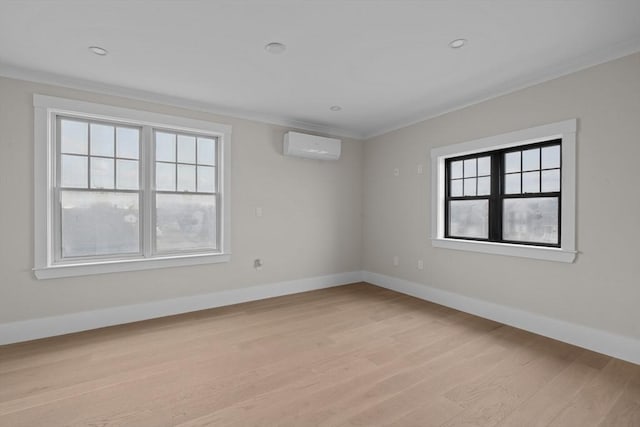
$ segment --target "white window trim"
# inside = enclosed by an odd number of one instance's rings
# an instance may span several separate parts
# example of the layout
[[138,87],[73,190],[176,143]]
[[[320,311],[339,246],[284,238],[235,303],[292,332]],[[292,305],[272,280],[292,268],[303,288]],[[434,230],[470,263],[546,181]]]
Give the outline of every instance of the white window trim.
[[[44,279],[85,275],[212,263],[228,262],[231,256],[230,235],[230,159],[231,126],[211,122],[74,100],[34,94],[34,231],[35,247],[34,272],[37,279]],[[53,233],[55,229],[52,216],[53,189],[55,184],[53,163],[55,139],[54,130],[55,117],[60,114],[80,115],[89,118],[111,121],[120,121],[143,126],[168,127],[181,131],[213,135],[218,138],[221,167],[219,188],[220,200],[220,252],[214,253],[184,254],[147,258],[104,260],[92,262],[54,264]]]
[[[431,149],[431,240],[434,247],[537,259],[570,263],[574,261],[576,254],[575,238],[576,196],[576,139],[577,119],[568,120],[503,134],[447,146]],[[444,214],[445,192],[445,162],[447,158],[534,143],[557,138],[562,138],[561,201],[561,240],[560,248],[555,248],[491,242],[484,242],[444,238],[445,221]]]

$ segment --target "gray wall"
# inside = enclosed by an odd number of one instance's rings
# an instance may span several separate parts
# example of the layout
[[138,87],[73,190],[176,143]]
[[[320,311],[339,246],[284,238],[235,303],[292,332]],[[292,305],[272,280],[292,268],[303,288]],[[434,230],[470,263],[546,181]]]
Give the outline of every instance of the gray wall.
[[[364,245],[364,270],[400,278],[503,305],[640,339],[640,249],[640,61],[640,53],[626,57],[453,112],[372,139],[365,142]],[[575,263],[569,264],[433,248],[430,242],[430,149],[562,120],[578,118],[577,149],[577,246],[579,254]],[[392,266],[393,255],[400,256],[400,266]],[[424,271],[417,269],[417,259],[424,259]],[[424,175],[418,175],[416,171],[418,164],[424,165]],[[393,177],[393,168],[400,168],[400,177]]]
[[[284,128],[250,121],[215,116],[211,114],[9,79],[0,78],[0,201],[0,323],[205,293],[295,279],[359,270],[361,266],[361,213],[363,145],[360,141],[344,140],[342,158],[334,163],[283,157],[281,151]],[[64,97],[224,123],[232,125],[232,261],[228,263],[37,281],[31,271],[33,264],[33,93]],[[253,268],[253,258],[262,258],[265,266],[259,272]],[[255,217],[255,207],[263,207],[263,217]]]
[[[363,269],[424,284],[476,298],[640,339],[640,259],[637,245],[640,240],[640,54],[636,54],[435,118],[365,141],[345,141],[341,160],[327,163],[282,157],[280,145],[285,128],[188,110],[9,79],[0,78],[0,198],[0,323],[198,294],[294,279]],[[33,120],[32,93],[47,94],[232,124],[232,259],[231,263],[38,281],[33,278]],[[429,238],[430,210],[430,148],[578,117],[577,245],[580,252],[575,263],[568,264],[432,248]],[[252,261],[259,256],[266,264],[260,272],[253,269]],[[255,217],[254,208],[263,207],[264,217]],[[425,270],[417,270],[417,259],[424,259]],[[400,256],[400,266],[392,266],[393,255]],[[419,163],[425,167],[422,176],[415,173]],[[395,167],[402,171],[399,177],[392,176]]]

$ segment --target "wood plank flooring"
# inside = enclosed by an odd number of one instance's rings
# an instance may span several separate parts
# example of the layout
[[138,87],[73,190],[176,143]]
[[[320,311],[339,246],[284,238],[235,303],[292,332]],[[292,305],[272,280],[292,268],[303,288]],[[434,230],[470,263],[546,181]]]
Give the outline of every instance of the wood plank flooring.
[[30,342],[0,347],[0,427],[38,426],[374,426],[405,427],[448,426],[640,426],[640,366],[635,365],[377,287],[362,283]]

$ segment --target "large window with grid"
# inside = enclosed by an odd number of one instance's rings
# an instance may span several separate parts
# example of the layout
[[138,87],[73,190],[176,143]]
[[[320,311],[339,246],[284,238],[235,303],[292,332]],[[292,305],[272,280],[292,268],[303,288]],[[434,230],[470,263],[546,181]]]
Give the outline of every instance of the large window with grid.
[[217,245],[216,172],[216,139],[206,136],[154,130],[155,150],[155,187],[154,210],[156,214],[155,221],[155,250],[159,252],[168,252],[215,249]]
[[71,117],[57,116],[57,184],[55,188],[55,205],[60,207],[53,214],[59,224],[56,240],[56,261],[136,254],[140,254],[142,249],[140,222],[141,191],[140,180],[140,128],[99,121]]
[[439,247],[570,262],[575,258],[575,143],[576,119],[439,148],[432,150],[432,241],[434,246]]
[[52,277],[225,261],[229,259],[228,176],[228,148],[230,131],[228,127],[206,122],[55,98],[38,96],[35,100],[47,105],[46,109],[36,104],[36,157],[42,159],[47,173],[36,172],[37,193],[42,193],[43,199],[35,198],[38,206],[46,207],[46,217],[36,213],[36,225],[44,229],[46,235],[36,239],[36,276]]
[[534,245],[560,246],[561,154],[561,140],[552,140],[535,144],[447,159],[446,236],[450,238],[473,239]]

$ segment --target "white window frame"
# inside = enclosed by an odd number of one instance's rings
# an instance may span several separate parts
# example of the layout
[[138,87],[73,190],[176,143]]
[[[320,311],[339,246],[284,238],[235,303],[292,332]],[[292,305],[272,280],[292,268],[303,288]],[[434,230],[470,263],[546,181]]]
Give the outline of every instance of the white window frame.
[[[572,263],[577,255],[575,242],[576,232],[575,222],[576,212],[576,139],[577,119],[563,121],[442,147],[431,149],[431,240],[434,247],[545,260]],[[562,139],[561,148],[562,157],[561,180],[561,240],[559,248],[492,242],[488,242],[445,238],[445,161],[449,158],[536,143],[558,138]]]
[[[35,247],[34,272],[37,279],[45,279],[106,273],[225,262],[230,261],[231,254],[230,237],[230,160],[231,126],[205,121],[56,97],[34,94],[34,231]],[[143,146],[150,141],[153,128],[170,129],[177,132],[186,132],[211,136],[217,139],[219,194],[218,219],[219,249],[213,252],[155,255],[148,253],[133,258],[129,255],[120,258],[108,257],[75,262],[56,262],[54,243],[60,224],[56,223],[54,206],[56,147],[56,120],[58,116],[73,116],[91,120],[118,122],[142,127],[141,173],[145,175],[143,192],[150,193],[153,182],[150,147]],[[141,234],[149,246],[150,232],[141,228]],[[144,198],[146,213],[150,214],[150,195]]]

